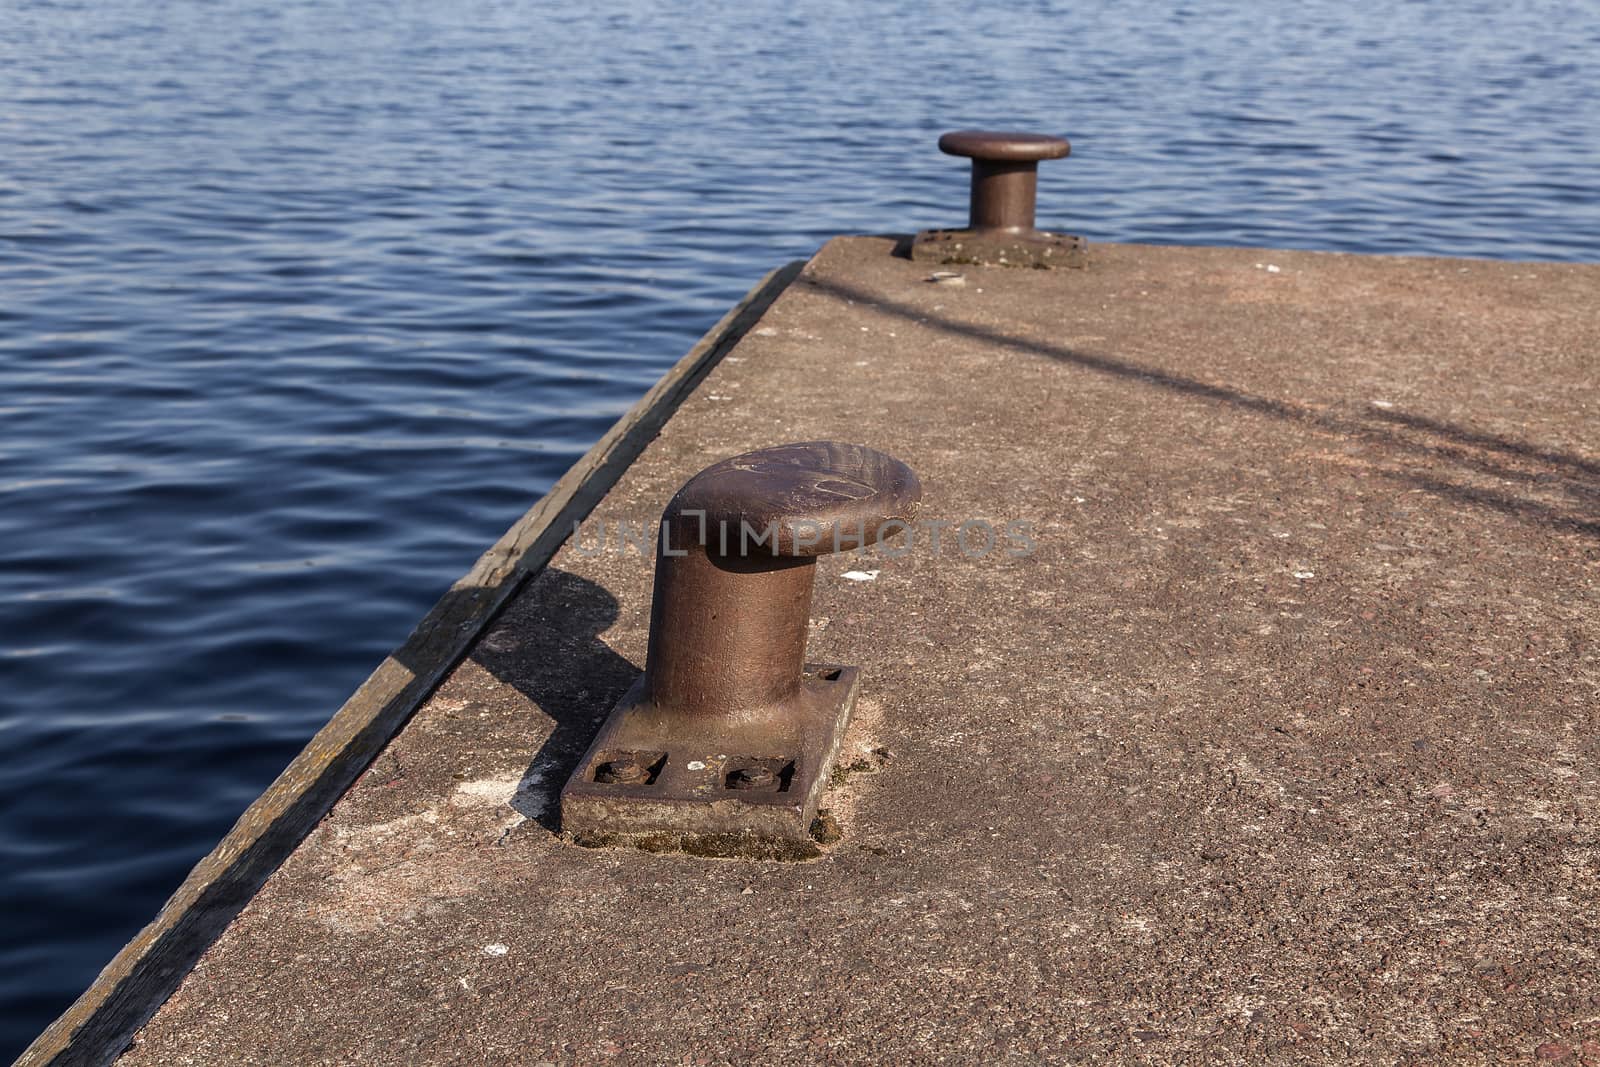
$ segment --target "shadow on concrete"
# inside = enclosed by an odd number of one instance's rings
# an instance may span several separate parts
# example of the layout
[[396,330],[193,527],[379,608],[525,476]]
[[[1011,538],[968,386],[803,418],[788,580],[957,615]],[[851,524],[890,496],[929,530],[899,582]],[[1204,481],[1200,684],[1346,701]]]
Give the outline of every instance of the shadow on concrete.
[[1422,431],[1433,433],[1464,445],[1488,449],[1521,458],[1534,460],[1566,468],[1589,475],[1600,477],[1600,463],[1545,449],[1499,435],[1473,430],[1421,416],[1393,410],[1379,410],[1372,411],[1372,417]]
[[592,741],[606,715],[639,674],[641,669],[609,648],[599,636],[616,622],[620,610],[614,597],[594,582],[552,567],[544,570],[527,586],[496,627],[503,632],[514,632],[526,638],[517,644],[491,648],[491,642],[479,641],[471,659],[531,700],[553,723],[549,734],[529,764],[512,801],[513,809],[553,833],[559,830],[559,791]]
[[[1394,410],[1372,407],[1368,412],[1335,413],[1099,353],[1088,352],[1011,335],[996,329],[957,321],[838,282],[810,278],[805,282],[819,291],[942,332],[1088,369],[1171,392],[1216,402],[1272,418],[1303,424],[1374,445],[1396,468],[1373,467],[1372,473],[1461,503],[1488,508],[1519,519],[1600,539],[1600,463],[1497,435]],[[1565,494],[1570,500],[1560,506],[1504,490],[1461,482],[1459,476],[1467,472]]]

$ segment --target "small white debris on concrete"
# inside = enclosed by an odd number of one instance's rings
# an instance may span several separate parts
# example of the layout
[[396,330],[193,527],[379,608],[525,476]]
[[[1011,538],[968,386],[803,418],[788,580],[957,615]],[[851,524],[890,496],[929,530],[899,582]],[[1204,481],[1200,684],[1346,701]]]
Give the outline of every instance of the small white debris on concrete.
[[763,337],[774,336],[778,335],[778,330],[772,327],[762,327],[753,331],[754,335]]
[[874,581],[880,573],[880,570],[862,571],[854,571],[846,571],[842,576],[846,580],[860,582]]
[[1378,408],[1386,410],[1392,409],[1395,405],[1391,401],[1383,400],[1375,400],[1371,402],[1372,406]]
[[686,769],[692,771],[698,771],[706,769],[707,764],[703,761],[695,760],[687,763]]
[[1268,273],[1279,273],[1280,269],[1277,265],[1269,264],[1265,268]]
[[1305,580],[1314,578],[1315,576],[1314,572],[1306,570],[1293,571],[1293,577],[1300,580]]
[[484,955],[492,957],[503,957],[509,953],[509,947],[502,943],[492,943],[483,947],[482,951]]
[[929,275],[927,281],[934,284],[960,287],[966,284],[964,275],[959,272],[949,271],[938,271]]
[[506,804],[514,797],[523,781],[523,776],[519,774],[508,774],[458,783],[450,800],[451,804],[458,807],[481,806],[491,807]]

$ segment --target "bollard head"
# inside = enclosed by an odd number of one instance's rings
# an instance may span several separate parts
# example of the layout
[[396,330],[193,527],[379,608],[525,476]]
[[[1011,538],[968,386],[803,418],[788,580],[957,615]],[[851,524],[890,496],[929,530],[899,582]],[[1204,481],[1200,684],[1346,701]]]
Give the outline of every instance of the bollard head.
[[666,509],[664,520],[671,525],[675,544],[701,543],[709,552],[742,555],[757,553],[801,558],[871,546],[884,534],[901,531],[917,514],[922,487],[909,467],[891,456],[860,445],[823,441],[787,444],[731,457],[706,469],[687,482]]
[[1067,157],[1072,147],[1066,138],[1030,133],[962,130],[947,133],[941,136],[938,143],[940,150],[947,154],[992,162],[1033,162]]

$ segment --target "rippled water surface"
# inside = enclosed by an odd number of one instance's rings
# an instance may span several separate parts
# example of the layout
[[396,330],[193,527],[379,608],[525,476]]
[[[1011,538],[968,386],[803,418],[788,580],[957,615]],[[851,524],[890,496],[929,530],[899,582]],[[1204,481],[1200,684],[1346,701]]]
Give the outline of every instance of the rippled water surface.
[[978,10],[969,2],[608,4],[102,0],[94,4],[11,0],[0,7],[0,1054],[14,1054],[80,991],[435,597],[762,273],[842,231],[909,231],[965,217],[965,166],[933,150],[938,131],[972,124],[1069,134],[1076,154],[1041,171],[1041,221],[1091,238],[1549,259],[1600,260],[1598,7],[1576,0],[1286,4],[1247,0],[1090,5],[1051,0]]

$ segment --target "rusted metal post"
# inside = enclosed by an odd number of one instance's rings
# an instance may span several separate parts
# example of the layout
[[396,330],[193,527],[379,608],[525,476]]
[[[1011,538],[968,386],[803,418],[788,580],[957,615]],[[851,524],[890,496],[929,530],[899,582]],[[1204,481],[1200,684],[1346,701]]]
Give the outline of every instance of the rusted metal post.
[[1037,164],[993,162],[974,158],[972,164],[969,228],[975,230],[993,230],[1011,232],[1033,232],[1036,203]]
[[972,159],[969,226],[962,231],[926,231],[918,235],[912,246],[912,258],[947,263],[988,263],[1033,266],[1081,265],[1084,242],[1077,236],[1037,232],[1035,225],[1038,161],[1068,157],[1071,149],[1067,139],[1045,135],[966,130],[943,134],[938,143],[942,152]]
[[650,834],[736,851],[753,841],[808,842],[809,827],[855,700],[856,669],[803,662],[817,556],[871,545],[906,528],[920,505],[920,485],[906,464],[866,447],[832,442],[810,442],[775,447],[723,460],[691,479],[670,502],[661,520],[646,672],[617,706],[562,793],[562,826],[583,842]]
[[717,717],[773,707],[792,697],[800,687],[815,566],[815,559],[751,558],[709,552],[697,544],[680,557],[658,555],[647,666],[650,699],[659,706],[677,709],[684,715]]

